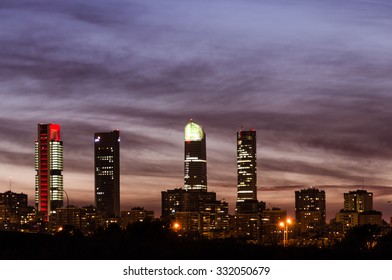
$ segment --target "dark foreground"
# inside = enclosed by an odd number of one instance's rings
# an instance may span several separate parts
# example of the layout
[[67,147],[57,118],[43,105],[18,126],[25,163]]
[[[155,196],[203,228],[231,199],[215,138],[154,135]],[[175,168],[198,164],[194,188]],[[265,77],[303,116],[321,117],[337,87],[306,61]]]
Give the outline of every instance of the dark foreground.
[[238,240],[231,239],[219,240],[196,240],[189,238],[178,238],[173,232],[163,229],[159,223],[141,223],[130,226],[124,232],[116,224],[105,230],[99,230],[91,237],[85,237],[76,231],[70,233],[65,231],[55,235],[11,232],[0,232],[0,259],[16,260],[21,259],[36,259],[40,260],[55,259],[59,260],[72,259],[92,260],[107,259],[119,260],[124,259],[256,259],[285,260],[302,260],[306,259],[319,260],[362,259],[392,259],[392,233],[379,239],[376,245],[370,247],[366,236],[370,235],[368,228],[354,234],[356,236],[349,236],[333,248],[325,248],[321,249],[312,247],[302,248],[297,247],[265,246],[246,244]]

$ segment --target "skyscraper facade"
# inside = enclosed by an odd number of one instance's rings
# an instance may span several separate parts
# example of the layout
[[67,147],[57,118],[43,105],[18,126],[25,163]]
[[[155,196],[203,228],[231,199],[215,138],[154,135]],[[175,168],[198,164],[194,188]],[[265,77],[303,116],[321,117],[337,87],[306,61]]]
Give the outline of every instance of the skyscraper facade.
[[10,191],[6,191],[8,192],[0,193],[0,207],[3,206],[4,211],[3,216],[0,210],[0,222],[4,221],[14,223],[20,223],[22,216],[25,216],[29,211],[28,202],[28,198],[26,194],[21,193],[17,193]]
[[94,170],[95,176],[95,199],[97,210],[107,216],[120,216],[120,137],[119,130],[114,131],[108,132],[95,133],[94,138],[94,160],[95,166]]
[[194,191],[187,191],[183,189],[174,189],[174,190],[161,191],[162,205],[162,219],[170,219],[170,216],[174,216],[175,213],[180,212],[197,212],[206,204],[210,204],[216,202],[216,192]]
[[362,225],[371,224],[382,225],[382,212],[373,210],[373,193],[369,192],[365,190],[357,190],[355,191],[349,191],[348,193],[344,193],[344,209],[340,210],[340,212],[336,214],[335,220],[336,224],[338,230],[345,231],[355,226]]
[[191,120],[185,127],[185,143],[184,166],[184,189],[188,191],[189,190],[196,190],[207,191],[207,170],[206,147],[206,135],[202,127]]
[[49,221],[50,214],[55,212],[55,210],[63,205],[63,177],[62,173],[63,169],[63,143],[60,136],[60,124],[38,124],[38,138],[35,143],[35,168],[36,172],[35,181],[35,189],[36,205],[38,212],[42,213],[44,221]]
[[373,193],[369,192],[365,190],[357,190],[355,191],[349,191],[349,193],[344,193],[344,210],[347,211],[355,211],[359,213],[368,211],[373,210]]
[[297,225],[301,233],[308,232],[319,232],[326,223],[326,202],[325,191],[314,188],[310,188],[304,189],[295,192],[295,212]]
[[237,196],[236,213],[241,214],[258,214],[257,186],[257,170],[256,137],[256,130],[250,130],[248,131],[241,131],[237,132]]

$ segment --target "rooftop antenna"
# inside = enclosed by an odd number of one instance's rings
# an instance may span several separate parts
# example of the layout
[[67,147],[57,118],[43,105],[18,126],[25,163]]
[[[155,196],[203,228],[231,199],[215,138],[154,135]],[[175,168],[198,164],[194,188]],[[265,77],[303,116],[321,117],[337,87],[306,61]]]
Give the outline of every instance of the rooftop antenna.
[[12,176],[9,177],[10,183],[10,189],[9,189],[11,193],[12,189]]

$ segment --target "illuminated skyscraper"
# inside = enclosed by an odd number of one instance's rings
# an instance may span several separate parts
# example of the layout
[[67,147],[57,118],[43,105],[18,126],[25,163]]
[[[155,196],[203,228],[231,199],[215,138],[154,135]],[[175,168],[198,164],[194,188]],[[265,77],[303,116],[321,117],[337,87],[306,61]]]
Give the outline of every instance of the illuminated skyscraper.
[[95,199],[97,210],[109,216],[120,216],[120,141],[119,130],[114,130],[116,131],[108,132],[96,133],[94,138],[95,144],[94,154],[95,166],[94,172],[95,174]]
[[257,188],[257,168],[256,161],[257,156],[256,153],[256,130],[251,130],[249,131],[241,131],[237,132],[237,195],[236,213],[241,214],[258,214]]
[[202,127],[191,120],[185,127],[185,143],[184,166],[184,186],[185,190],[198,190],[207,191],[207,174],[206,147],[206,135]]
[[42,213],[44,221],[49,221],[50,214],[55,212],[55,210],[63,205],[63,178],[62,174],[63,166],[63,143],[60,137],[60,125],[56,124],[38,124],[38,138],[35,143],[35,168],[36,172],[35,181],[36,206],[38,211]]

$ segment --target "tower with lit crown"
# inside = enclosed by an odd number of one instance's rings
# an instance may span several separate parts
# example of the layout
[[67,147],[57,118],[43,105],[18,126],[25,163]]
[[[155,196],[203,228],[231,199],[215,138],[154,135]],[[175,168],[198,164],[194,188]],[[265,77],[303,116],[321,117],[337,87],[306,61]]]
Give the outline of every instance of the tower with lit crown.
[[216,192],[207,192],[207,171],[206,148],[206,134],[201,126],[190,120],[184,130],[185,134],[184,173],[184,188],[178,188],[161,192],[162,204],[162,214],[161,218],[165,221],[176,221],[177,229],[184,232],[199,232],[202,236],[210,238],[225,237],[229,237],[229,224],[228,203],[224,201],[220,201],[216,200]]
[[44,221],[49,221],[50,214],[55,212],[56,208],[62,207],[63,203],[63,177],[62,173],[63,169],[63,143],[60,137],[60,124],[38,124],[38,137],[35,143],[35,168],[36,172],[35,181],[35,201],[38,212],[42,213]]
[[242,131],[237,132],[237,196],[236,213],[241,214],[258,214],[257,186],[257,165],[256,156],[257,158],[256,149],[256,131],[252,129],[248,131]]
[[202,127],[191,120],[185,127],[185,143],[184,166],[184,190],[196,190],[207,191],[207,171],[206,148],[206,135]]

